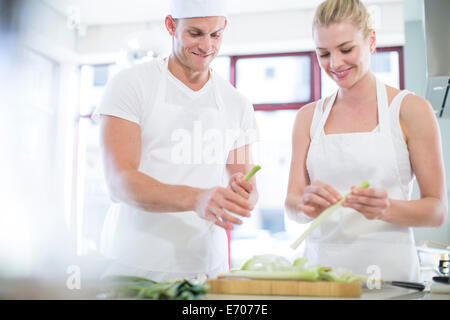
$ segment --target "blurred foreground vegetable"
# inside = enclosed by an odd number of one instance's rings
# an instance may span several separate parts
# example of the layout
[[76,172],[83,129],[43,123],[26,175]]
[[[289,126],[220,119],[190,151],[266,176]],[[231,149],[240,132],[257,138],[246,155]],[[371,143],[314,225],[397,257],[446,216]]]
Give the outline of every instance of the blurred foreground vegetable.
[[200,299],[209,291],[210,287],[205,284],[194,284],[188,280],[184,279],[162,282],[157,282],[144,278],[129,276],[109,276],[102,281],[102,293],[109,299],[143,299],[166,300],[195,300]]
[[361,281],[363,278],[357,275],[352,274],[351,271],[342,268],[333,270],[332,268],[318,265],[306,266],[307,259],[303,257],[295,259],[293,263],[281,256],[269,254],[255,256],[244,263],[241,269],[237,270],[232,270],[228,273],[219,275],[226,277],[238,277],[256,279],[273,279],[317,281],[350,282]]

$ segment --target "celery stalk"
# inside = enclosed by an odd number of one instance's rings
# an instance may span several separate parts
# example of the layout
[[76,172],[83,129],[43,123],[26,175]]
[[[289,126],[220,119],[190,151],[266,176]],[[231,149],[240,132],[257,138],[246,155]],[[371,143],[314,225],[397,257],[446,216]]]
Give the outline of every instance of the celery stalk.
[[234,278],[262,279],[289,280],[300,280],[315,281],[320,280],[320,275],[317,270],[311,269],[304,269],[306,270],[278,271],[264,271],[242,270],[232,270],[226,274],[220,274],[219,277]]
[[[341,207],[342,203],[346,200],[347,196],[351,194],[351,191],[344,195],[344,197],[340,201],[332,205],[326,209],[312,222],[310,226],[295,242],[291,244],[291,248],[295,250],[304,240],[307,237],[329,216],[338,208]],[[361,185],[356,188],[367,188],[369,187],[369,183],[365,180]]]
[[252,178],[252,177],[255,173],[261,169],[262,168],[258,165],[257,165],[253,167],[247,174],[244,178],[244,181],[247,181]]
[[218,274],[218,278],[260,279],[267,280],[271,279],[280,280],[324,281],[343,282],[353,282],[364,279],[357,275],[352,274],[350,270],[344,269],[333,269],[329,267],[318,265],[306,266],[307,258],[303,257],[296,258],[293,263],[284,257],[273,254],[257,255],[246,261],[240,269],[234,269],[227,272]]

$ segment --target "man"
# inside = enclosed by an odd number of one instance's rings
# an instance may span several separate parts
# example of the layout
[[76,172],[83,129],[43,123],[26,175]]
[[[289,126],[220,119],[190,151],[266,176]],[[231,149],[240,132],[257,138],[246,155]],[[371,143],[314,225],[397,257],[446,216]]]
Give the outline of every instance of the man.
[[[256,124],[252,104],[208,67],[218,52],[227,22],[224,10],[225,1],[191,0],[173,0],[171,15],[166,16],[165,25],[172,39],[172,52],[170,57],[134,66],[119,73],[108,85],[95,116],[101,118],[101,137],[106,178],[111,196],[115,202],[108,213],[102,234],[102,253],[115,261],[104,275],[123,274],[146,277],[156,281],[163,281],[176,278],[192,278],[205,273],[212,277],[228,268],[227,230],[231,229],[233,224],[242,224],[242,217],[249,217],[258,197],[254,178],[246,183],[242,176],[251,169],[251,145],[256,139]],[[220,187],[225,171],[230,175],[226,188]]]

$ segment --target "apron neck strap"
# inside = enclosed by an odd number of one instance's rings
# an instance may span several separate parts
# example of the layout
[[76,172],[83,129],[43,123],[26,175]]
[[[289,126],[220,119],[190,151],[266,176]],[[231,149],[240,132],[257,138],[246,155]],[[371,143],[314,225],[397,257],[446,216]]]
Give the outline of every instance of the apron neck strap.
[[325,107],[324,111],[320,110],[318,111],[321,112],[322,116],[321,115],[320,121],[316,129],[314,134],[313,139],[315,138],[322,133],[324,133],[324,127],[325,123],[328,118],[329,114],[338,94],[338,89],[330,98],[329,102],[325,105],[325,99],[323,99],[320,104],[319,102],[316,106],[316,108],[323,108],[324,105]]
[[380,131],[383,135],[384,134],[390,135],[390,118],[386,86],[376,77],[377,96],[378,116],[378,120]]

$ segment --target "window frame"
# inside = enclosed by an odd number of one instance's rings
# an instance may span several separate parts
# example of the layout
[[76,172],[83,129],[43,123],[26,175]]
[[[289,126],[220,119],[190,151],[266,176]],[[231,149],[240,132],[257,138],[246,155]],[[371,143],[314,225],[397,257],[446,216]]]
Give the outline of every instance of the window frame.
[[399,65],[399,90],[403,90],[405,89],[404,68],[404,47],[402,46],[388,46],[384,47],[376,48],[376,52],[396,52],[398,53]]
[[[260,104],[253,104],[255,111],[269,111],[286,110],[299,109],[309,103],[319,100],[321,97],[321,71],[317,56],[315,51],[303,51],[301,52],[273,53],[261,54],[237,55],[232,55],[228,56],[230,60],[230,69],[229,80],[232,85],[236,87],[237,74],[236,69],[237,61],[241,59],[256,58],[284,57],[289,56],[310,56],[310,61],[311,93],[310,92],[311,99],[303,102],[280,103]],[[399,89],[404,90],[404,46],[385,46],[376,48],[376,52],[397,52],[399,61]]]
[[232,85],[236,87],[237,74],[236,69],[237,61],[242,59],[257,58],[287,57],[292,56],[305,56],[310,57],[310,70],[311,84],[310,99],[307,101],[303,101],[287,103],[254,104],[254,110],[271,111],[281,110],[298,109],[307,104],[320,99],[321,78],[320,69],[316,56],[316,53],[312,51],[306,51],[304,52],[276,53],[272,54],[262,54],[240,55],[230,56],[230,81]]

